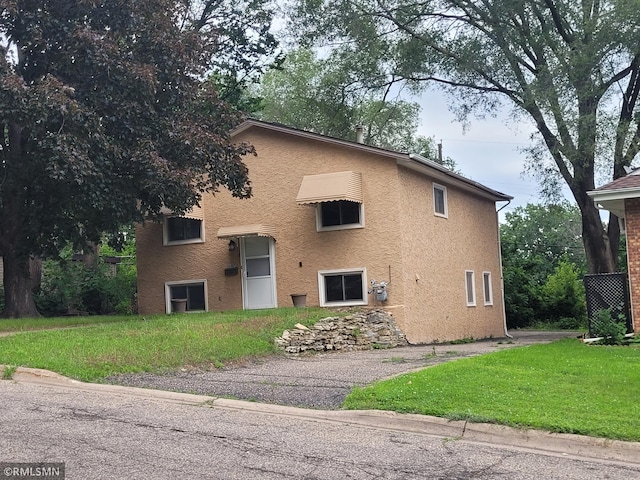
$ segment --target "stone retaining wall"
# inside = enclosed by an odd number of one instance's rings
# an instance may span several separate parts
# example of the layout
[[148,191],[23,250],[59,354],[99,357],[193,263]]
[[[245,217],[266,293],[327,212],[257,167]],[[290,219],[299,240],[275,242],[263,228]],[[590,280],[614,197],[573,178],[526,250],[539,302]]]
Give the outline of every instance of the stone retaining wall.
[[310,351],[347,350],[364,350],[376,348],[389,348],[408,344],[405,336],[397,326],[392,316],[387,312],[380,310],[372,310],[355,313],[344,317],[328,317],[320,320],[310,328],[300,324],[293,329],[284,331],[281,337],[275,339],[276,346],[288,353],[295,354]]

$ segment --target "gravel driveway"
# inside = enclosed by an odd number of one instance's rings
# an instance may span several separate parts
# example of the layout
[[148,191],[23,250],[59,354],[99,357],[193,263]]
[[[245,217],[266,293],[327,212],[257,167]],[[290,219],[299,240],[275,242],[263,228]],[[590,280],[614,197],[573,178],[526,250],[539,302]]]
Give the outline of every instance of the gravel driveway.
[[233,365],[210,371],[196,370],[184,370],[162,374],[132,374],[112,376],[106,379],[108,383],[240,399],[268,403],[320,409],[337,409],[354,386],[364,386],[373,382],[411,371],[453,360],[536,343],[545,343],[562,338],[579,336],[579,332],[547,332],[515,331],[510,333],[514,338],[485,340],[462,344],[440,344],[400,347],[391,349],[350,352],[330,352],[298,357],[294,356],[276,355],[240,365]]

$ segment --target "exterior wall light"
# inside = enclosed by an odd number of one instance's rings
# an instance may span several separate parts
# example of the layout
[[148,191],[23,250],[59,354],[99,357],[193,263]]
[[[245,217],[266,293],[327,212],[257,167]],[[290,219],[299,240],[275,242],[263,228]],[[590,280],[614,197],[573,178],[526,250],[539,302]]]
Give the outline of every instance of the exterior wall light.
[[232,252],[236,250],[236,244],[234,240],[230,240],[228,246],[229,251]]

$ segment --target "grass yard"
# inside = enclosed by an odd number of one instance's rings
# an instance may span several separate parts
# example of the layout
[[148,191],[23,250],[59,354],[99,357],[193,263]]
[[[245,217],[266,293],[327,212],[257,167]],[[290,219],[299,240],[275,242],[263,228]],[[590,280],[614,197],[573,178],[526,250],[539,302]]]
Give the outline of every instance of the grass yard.
[[[321,308],[281,308],[261,311],[237,311],[233,312],[151,316],[147,317],[78,317],[72,325],[59,321],[64,319],[40,319],[27,321],[31,326],[23,329],[42,329],[92,323],[93,325],[64,329],[21,333],[0,338],[0,364],[47,369],[69,377],[85,381],[99,381],[112,374],[167,370],[192,365],[215,367],[240,358],[270,354],[275,351],[273,339],[298,322],[310,326],[318,320],[334,313]],[[0,320],[0,332],[17,330],[13,321]]]
[[0,319],[0,333],[32,331],[37,330],[60,328],[67,328],[92,325],[100,324],[130,322],[141,319],[136,316],[120,316],[114,315],[112,316],[74,316],[50,318],[10,319]]
[[449,418],[502,424],[640,442],[640,347],[588,346],[572,338],[552,343],[512,349],[444,364],[362,388],[356,388],[346,399],[344,407],[350,409],[374,409],[431,415]]

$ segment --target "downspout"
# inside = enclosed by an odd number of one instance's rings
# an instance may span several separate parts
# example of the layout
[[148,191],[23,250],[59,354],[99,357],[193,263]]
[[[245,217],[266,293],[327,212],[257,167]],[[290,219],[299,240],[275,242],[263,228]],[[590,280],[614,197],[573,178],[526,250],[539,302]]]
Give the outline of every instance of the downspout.
[[505,297],[504,284],[503,267],[501,247],[500,229],[499,220],[499,212],[510,204],[512,200],[508,200],[506,204],[499,208],[496,212],[496,218],[498,229],[498,240],[499,254],[500,276],[501,285],[502,305],[503,320],[505,337],[510,338],[514,338],[508,332],[507,328],[506,313]]

